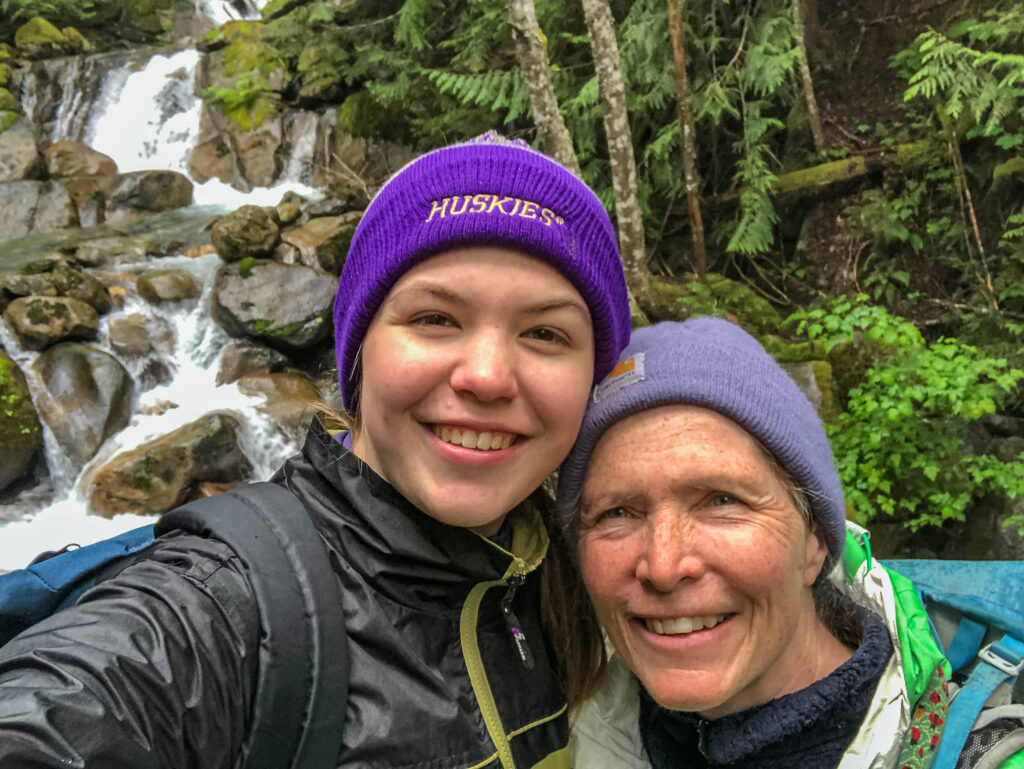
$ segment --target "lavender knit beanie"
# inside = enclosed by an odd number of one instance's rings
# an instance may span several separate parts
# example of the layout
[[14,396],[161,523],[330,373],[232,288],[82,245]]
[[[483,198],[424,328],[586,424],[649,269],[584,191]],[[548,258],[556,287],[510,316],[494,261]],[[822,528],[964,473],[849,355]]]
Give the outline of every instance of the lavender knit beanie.
[[512,248],[541,259],[559,271],[577,289],[589,307],[595,338],[595,382],[609,372],[629,338],[630,322],[626,284],[613,228],[599,200],[583,182],[556,162],[518,140],[510,141],[491,131],[475,140],[435,150],[414,160],[391,178],[371,201],[353,237],[334,305],[335,343],[341,393],[347,410],[354,411],[359,387],[359,352],[364,336],[383,299],[397,279],[413,266],[440,252],[470,245],[494,245]]
[[829,553],[822,575],[826,574],[843,552],[845,540],[845,503],[826,434],[815,409],[787,374],[754,338],[733,323],[713,317],[697,317],[681,323],[665,322],[635,331],[616,368],[595,387],[577,440],[559,472],[557,499],[563,527],[571,544],[576,542],[578,511],[573,509],[581,492],[590,458],[603,433],[617,422],[640,411],[671,404],[689,404],[708,408],[731,419],[760,441],[807,496],[814,516],[822,525]]

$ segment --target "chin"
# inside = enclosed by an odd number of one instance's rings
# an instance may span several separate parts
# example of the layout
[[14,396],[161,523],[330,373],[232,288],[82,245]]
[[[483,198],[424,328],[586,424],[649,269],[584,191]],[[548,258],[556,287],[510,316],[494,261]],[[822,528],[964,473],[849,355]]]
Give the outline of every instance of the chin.
[[[650,686],[646,682],[642,682],[647,691],[657,704],[668,710],[685,712],[702,713],[715,710],[725,704],[721,696],[708,696],[706,687],[699,684],[692,686],[688,686],[685,690],[680,687]],[[703,696],[695,696],[694,691],[701,691]]]

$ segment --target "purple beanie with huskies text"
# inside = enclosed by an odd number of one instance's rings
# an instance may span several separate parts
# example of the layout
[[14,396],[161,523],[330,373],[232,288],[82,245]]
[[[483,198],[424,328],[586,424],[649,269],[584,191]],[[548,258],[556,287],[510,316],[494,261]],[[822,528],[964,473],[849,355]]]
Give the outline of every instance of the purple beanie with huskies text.
[[359,356],[363,338],[383,299],[399,277],[413,266],[443,251],[474,245],[505,246],[540,259],[560,272],[585,299],[592,319],[595,341],[595,382],[610,371],[629,338],[630,320],[626,283],[612,225],[603,206],[587,185],[558,163],[521,142],[491,132],[477,139],[435,150],[412,161],[389,180],[371,201],[352,239],[334,305],[335,343],[340,388],[345,408],[353,412],[359,392]]

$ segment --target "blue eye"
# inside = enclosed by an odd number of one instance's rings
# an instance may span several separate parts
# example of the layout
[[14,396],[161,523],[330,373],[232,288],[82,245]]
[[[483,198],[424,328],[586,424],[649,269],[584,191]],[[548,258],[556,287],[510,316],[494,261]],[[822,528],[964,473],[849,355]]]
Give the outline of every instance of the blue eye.
[[722,492],[715,492],[710,497],[710,503],[714,506],[725,506],[739,504],[740,500],[735,496]]

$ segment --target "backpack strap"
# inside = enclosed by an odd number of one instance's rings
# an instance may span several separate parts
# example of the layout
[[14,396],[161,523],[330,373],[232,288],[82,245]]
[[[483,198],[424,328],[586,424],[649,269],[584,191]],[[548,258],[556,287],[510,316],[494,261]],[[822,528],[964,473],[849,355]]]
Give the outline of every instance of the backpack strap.
[[998,686],[1007,681],[1013,683],[1024,669],[1024,643],[1008,635],[986,646],[979,651],[977,665],[950,705],[946,727],[938,747],[932,769],[951,769],[956,766],[968,736],[984,706]]
[[308,513],[293,493],[273,483],[259,483],[186,504],[164,515],[156,525],[156,535],[179,529],[228,543],[243,562],[259,609],[261,630],[257,687],[250,732],[242,751],[244,769],[335,769],[341,746],[349,675],[349,661],[340,589],[324,545]]

